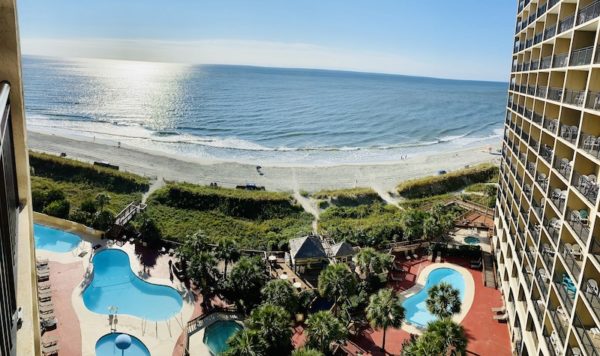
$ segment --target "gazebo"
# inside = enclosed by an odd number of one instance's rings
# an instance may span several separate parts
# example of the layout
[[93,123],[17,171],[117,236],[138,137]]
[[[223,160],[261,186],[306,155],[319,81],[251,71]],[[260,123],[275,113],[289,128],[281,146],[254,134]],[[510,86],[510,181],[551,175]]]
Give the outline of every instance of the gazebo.
[[301,273],[304,269],[321,268],[323,264],[328,263],[328,257],[321,240],[318,236],[313,235],[309,235],[304,237],[293,239],[289,241],[290,251],[287,261],[291,268],[296,272],[299,268]]
[[351,259],[355,252],[354,248],[349,243],[345,242],[340,242],[331,246],[330,251],[330,257],[335,259],[338,262],[346,262]]

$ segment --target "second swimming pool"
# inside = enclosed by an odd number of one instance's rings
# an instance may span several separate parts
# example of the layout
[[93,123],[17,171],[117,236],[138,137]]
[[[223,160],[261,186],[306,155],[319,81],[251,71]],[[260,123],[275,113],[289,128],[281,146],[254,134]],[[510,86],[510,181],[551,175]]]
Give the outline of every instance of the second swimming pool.
[[94,266],[92,282],[87,287],[83,293],[83,300],[86,307],[91,311],[102,314],[109,314],[109,308],[115,305],[118,309],[117,314],[126,314],[153,321],[168,320],[182,309],[183,301],[178,291],[171,287],[149,283],[141,279],[133,273],[130,266],[129,257],[126,252],[116,249],[107,249],[96,254],[92,261]]
[[36,248],[53,252],[64,253],[72,251],[81,242],[81,238],[77,235],[58,229],[53,228],[38,224],[34,224],[34,234],[35,246]]
[[427,310],[426,301],[429,289],[433,286],[443,282],[449,283],[450,285],[459,290],[461,300],[464,304],[465,290],[465,281],[461,273],[454,269],[450,268],[436,268],[429,273],[425,286],[422,290],[408,298],[403,303],[403,305],[406,310],[406,321],[417,326],[424,327],[430,322],[437,318]]

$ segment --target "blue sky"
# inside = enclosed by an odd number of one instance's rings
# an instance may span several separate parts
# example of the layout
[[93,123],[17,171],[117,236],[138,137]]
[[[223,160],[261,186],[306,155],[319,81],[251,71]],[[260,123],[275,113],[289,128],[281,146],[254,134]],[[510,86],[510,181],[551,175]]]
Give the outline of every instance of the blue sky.
[[466,79],[476,79],[506,81],[508,77],[515,19],[516,0],[448,0],[426,1],[389,0],[174,0],[168,1],[146,0],[111,0],[93,1],[71,0],[21,0],[18,4],[23,53],[40,55],[109,58],[175,62],[236,64],[354,70]]

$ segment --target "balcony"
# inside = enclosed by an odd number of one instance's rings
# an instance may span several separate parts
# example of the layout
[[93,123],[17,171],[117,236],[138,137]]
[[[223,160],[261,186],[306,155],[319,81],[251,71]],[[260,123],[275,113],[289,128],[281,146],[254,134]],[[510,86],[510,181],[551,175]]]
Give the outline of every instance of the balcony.
[[531,202],[534,213],[536,214],[539,219],[541,219],[542,215],[542,208],[540,203],[539,203],[534,199],[533,198]]
[[559,68],[567,66],[568,60],[568,53],[561,53],[563,54],[558,54],[553,56],[553,60],[552,65],[553,68]]
[[[536,87],[531,85],[530,84],[527,88],[527,94],[533,96],[535,95]],[[530,116],[527,117],[530,118]]]
[[537,96],[541,98],[545,98],[547,94],[548,90],[548,87],[546,86],[538,86],[536,93],[536,97]]
[[538,17],[538,18],[544,14],[546,12],[547,8],[547,3],[543,4],[544,5],[539,6],[536,12],[536,17]]
[[600,281],[593,279],[584,279],[582,287],[582,293],[585,298],[591,307],[596,316],[600,321],[600,295],[598,289],[598,285],[600,285]]
[[543,274],[546,274],[545,270],[542,268],[537,271],[536,273],[536,279],[538,282],[538,284],[542,293],[542,295],[547,295],[549,286],[548,280],[550,280],[545,276],[543,276],[540,272],[544,271],[543,272]]
[[600,111],[600,92],[598,92],[588,91],[586,106],[587,108]]
[[561,227],[561,222],[560,220],[556,218],[552,218],[548,221],[545,217],[544,220],[544,225],[549,235],[555,244],[559,243],[558,242],[559,236],[559,231]]
[[545,308],[544,304],[541,300],[537,299],[539,300],[533,300],[533,304],[532,302],[535,311],[535,315],[538,320],[540,325],[542,325],[543,318],[545,310]]
[[595,258],[599,265],[600,263],[600,238],[598,238],[594,236],[591,243],[590,251],[591,255]]
[[548,185],[548,180],[547,176],[543,173],[538,173],[536,179],[536,180],[543,190],[545,191]]
[[550,336],[543,335],[546,342],[549,353],[552,356],[557,356],[560,352],[560,350],[557,350],[556,347],[555,343],[551,338]]
[[575,294],[577,290],[576,284],[572,280],[566,273],[563,273],[559,276],[555,276],[554,284],[558,292],[559,296],[566,308],[566,310],[571,311],[573,307],[573,303],[575,298]]
[[597,64],[599,64],[600,62],[600,46],[598,46],[596,50],[596,54],[594,59],[594,63]]
[[575,22],[575,17],[576,16],[572,15],[570,16],[569,16],[560,21],[558,27],[558,32],[559,34],[568,30],[572,28]]
[[542,259],[548,268],[549,269],[553,268],[552,267],[553,260],[554,254],[554,252],[548,243],[544,243],[539,245],[539,252]]
[[600,14],[600,1],[596,1],[582,8],[578,11],[577,18],[577,24],[579,25],[591,20],[599,16]]
[[[533,38],[529,39],[527,39],[525,43],[525,48],[528,48],[532,46],[533,44]],[[527,70],[526,68],[525,70]]]
[[591,64],[594,46],[591,46],[571,51],[570,61],[569,66],[575,66],[586,65]]
[[598,327],[596,326],[585,326],[582,322],[576,313],[573,323],[573,327],[581,340],[584,347],[588,355],[593,356],[600,356],[600,337],[596,336],[590,335],[593,331],[592,330],[596,329],[597,331]]
[[578,127],[574,125],[570,125],[560,124],[560,137],[565,140],[573,144],[576,144],[579,128]]
[[556,25],[550,27],[544,31],[544,40],[546,40],[552,37],[556,34]]
[[557,207],[559,212],[562,214],[565,206],[566,204],[566,199],[568,194],[568,190],[562,190],[558,188],[557,188],[552,191],[551,196],[551,200],[553,204]]
[[[553,166],[567,181],[569,180],[572,167],[571,161],[567,158],[561,158],[557,156],[554,158],[554,162]],[[566,200],[566,190],[565,193],[564,199]]]
[[545,56],[547,57],[543,57],[541,62],[540,69],[548,69],[551,67],[552,63],[552,56]]
[[591,155],[597,158],[600,158],[600,137],[595,136],[582,133],[581,135],[579,147]]
[[535,61],[531,61],[531,65],[530,70],[538,70],[539,68],[540,61],[538,60],[533,60]]
[[540,149],[539,153],[542,158],[547,161],[548,164],[551,164],[552,160],[553,150],[549,147],[551,146],[543,145]]
[[573,176],[573,180],[572,183],[575,187],[591,204],[595,206],[598,193],[599,187],[596,176],[592,174],[586,176],[575,172]]
[[560,102],[562,98],[562,94],[563,92],[562,88],[551,87],[548,91],[548,99]]
[[[535,123],[541,124],[542,120],[542,115],[535,112],[533,112],[532,115],[532,121]],[[540,88],[541,87],[538,87],[538,93]]]
[[589,213],[586,209],[576,210],[571,210],[569,209],[566,215],[569,225],[583,242],[585,244],[587,244],[589,237],[590,232],[588,218]]
[[577,259],[582,257],[582,251],[580,246],[575,241],[573,244],[567,243],[563,243],[561,240],[561,244],[559,248],[560,253],[562,257],[565,262],[566,266],[569,270],[575,277],[577,281],[581,272],[581,262]]
[[566,336],[566,332],[568,328],[568,319],[565,320],[565,315],[562,313],[556,310],[551,310],[549,309],[548,311],[554,323],[555,327],[555,329],[557,332],[561,341],[564,341]]
[[566,89],[564,95],[564,102],[575,106],[581,107],[584,105],[585,95],[585,91],[583,90],[576,90]]
[[558,120],[556,119],[545,118],[544,121],[543,127],[552,133],[555,134],[558,132],[558,128],[559,124]]

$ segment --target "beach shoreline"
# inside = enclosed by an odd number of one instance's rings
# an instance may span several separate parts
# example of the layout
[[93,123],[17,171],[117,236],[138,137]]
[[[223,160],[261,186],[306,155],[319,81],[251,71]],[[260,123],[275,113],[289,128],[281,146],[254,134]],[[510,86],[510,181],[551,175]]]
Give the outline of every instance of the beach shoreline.
[[[404,180],[436,174],[440,170],[452,171],[466,166],[487,162],[498,162],[500,157],[496,152],[500,147],[501,141],[487,143],[477,146],[442,152],[411,155],[404,159],[392,162],[374,163],[349,163],[326,165],[268,165],[257,161],[256,165],[226,161],[215,161],[138,148],[113,142],[99,142],[81,137],[70,138],[54,134],[36,132],[29,130],[28,135],[28,145],[30,150],[55,154],[65,153],[68,157],[88,162],[105,161],[118,166],[122,170],[165,181],[179,181],[200,184],[216,183],[221,186],[230,187],[247,184],[255,184],[273,191],[305,191],[310,192],[326,189],[338,189],[360,187],[370,187],[378,191],[392,191],[396,185]],[[257,165],[261,165],[263,169],[257,170]]]

